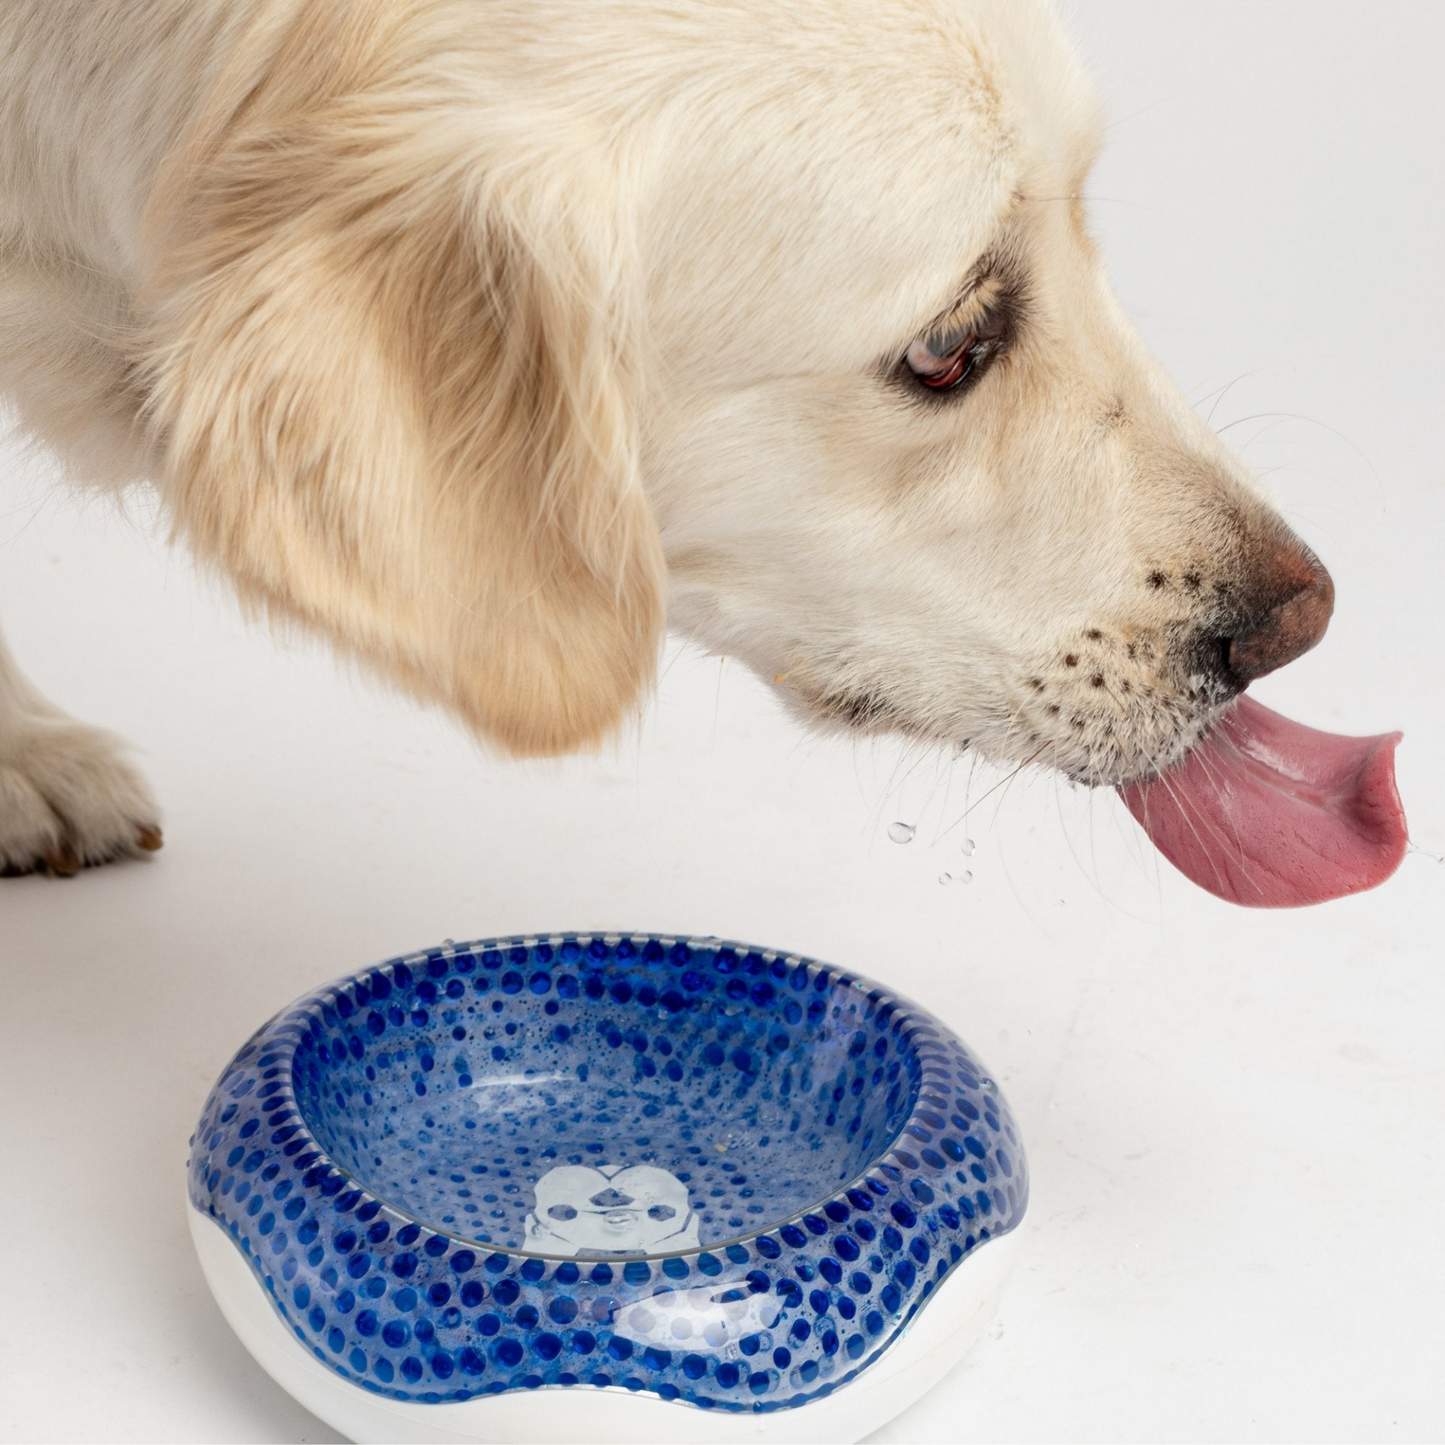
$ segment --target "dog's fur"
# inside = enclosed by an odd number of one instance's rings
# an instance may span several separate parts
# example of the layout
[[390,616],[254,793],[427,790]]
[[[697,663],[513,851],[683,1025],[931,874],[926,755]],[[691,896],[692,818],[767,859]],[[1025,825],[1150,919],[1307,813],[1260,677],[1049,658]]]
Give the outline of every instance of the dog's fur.
[[[354,0],[13,0],[0,10],[0,379],[26,429],[63,455],[77,480],[112,487],[154,480],[178,535],[262,611],[303,623],[512,754],[562,753],[604,738],[646,693],[665,622],[752,665],[810,719],[905,732],[1009,760],[1040,759],[1092,784],[1137,778],[1180,758],[1234,691],[1218,666],[1220,643],[1270,599],[1299,554],[1284,527],[1143,349],[1109,293],[1079,199],[1100,132],[1093,99],[1042,0]],[[49,709],[0,650],[0,864],[63,870],[157,842],[155,808],[110,741]],[[973,318],[995,353],[957,393],[929,393],[902,362],[913,340]]]

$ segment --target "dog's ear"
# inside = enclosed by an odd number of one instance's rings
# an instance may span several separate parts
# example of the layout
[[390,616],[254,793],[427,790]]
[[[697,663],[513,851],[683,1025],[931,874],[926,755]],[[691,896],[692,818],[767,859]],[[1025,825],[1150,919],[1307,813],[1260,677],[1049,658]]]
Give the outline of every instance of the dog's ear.
[[164,467],[164,493],[179,533],[233,579],[243,598],[276,616],[299,620],[420,696],[455,709],[478,734],[517,754],[560,753],[601,739],[633,708],[652,676],[665,619],[661,546],[639,482],[628,274],[613,184],[533,132],[490,137],[474,95],[424,49],[439,38],[390,18],[408,8],[314,2],[286,35],[255,35],[183,154],[170,161],[152,201],[142,377]]

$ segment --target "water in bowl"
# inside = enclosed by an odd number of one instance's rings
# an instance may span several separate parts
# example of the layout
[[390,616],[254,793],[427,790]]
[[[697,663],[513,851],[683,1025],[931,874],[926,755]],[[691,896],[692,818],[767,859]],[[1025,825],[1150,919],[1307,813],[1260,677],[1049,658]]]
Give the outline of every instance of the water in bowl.
[[917,1061],[875,998],[826,973],[732,952],[697,950],[685,970],[639,955],[590,971],[585,957],[559,968],[512,967],[501,952],[480,954],[469,973],[454,970],[432,1000],[378,998],[308,1035],[297,1049],[292,1077],[299,1107],[316,1139],[338,1166],[387,1203],[432,1226],[483,1244],[553,1255],[655,1254],[715,1245],[806,1210],[860,1174],[905,1123],[917,1093]]

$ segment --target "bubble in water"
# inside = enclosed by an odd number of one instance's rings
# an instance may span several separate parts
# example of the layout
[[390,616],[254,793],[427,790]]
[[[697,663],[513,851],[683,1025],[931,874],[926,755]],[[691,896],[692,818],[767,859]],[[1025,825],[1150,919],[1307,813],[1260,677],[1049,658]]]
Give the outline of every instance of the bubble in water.
[[905,844],[912,840],[916,832],[916,826],[902,821],[895,821],[889,825],[887,830],[890,840],[898,844]]
[[973,840],[966,838],[962,845],[962,852],[966,857],[970,856],[974,853],[975,845]]

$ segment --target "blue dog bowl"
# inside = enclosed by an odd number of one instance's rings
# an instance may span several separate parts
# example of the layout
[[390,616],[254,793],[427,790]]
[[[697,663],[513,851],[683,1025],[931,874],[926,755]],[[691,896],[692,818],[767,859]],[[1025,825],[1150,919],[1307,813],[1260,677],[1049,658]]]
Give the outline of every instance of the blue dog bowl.
[[326,986],[278,1014],[243,1046],[211,1092],[191,1143],[191,1226],[209,1283],[232,1326],[266,1369],[307,1407],[355,1440],[857,1439],[905,1407],[956,1361],[991,1314],[1028,1196],[1024,1150],[1005,1101],[982,1065],[937,1019],[865,979],[805,958],[714,939],[568,935],[450,945],[393,961]]

